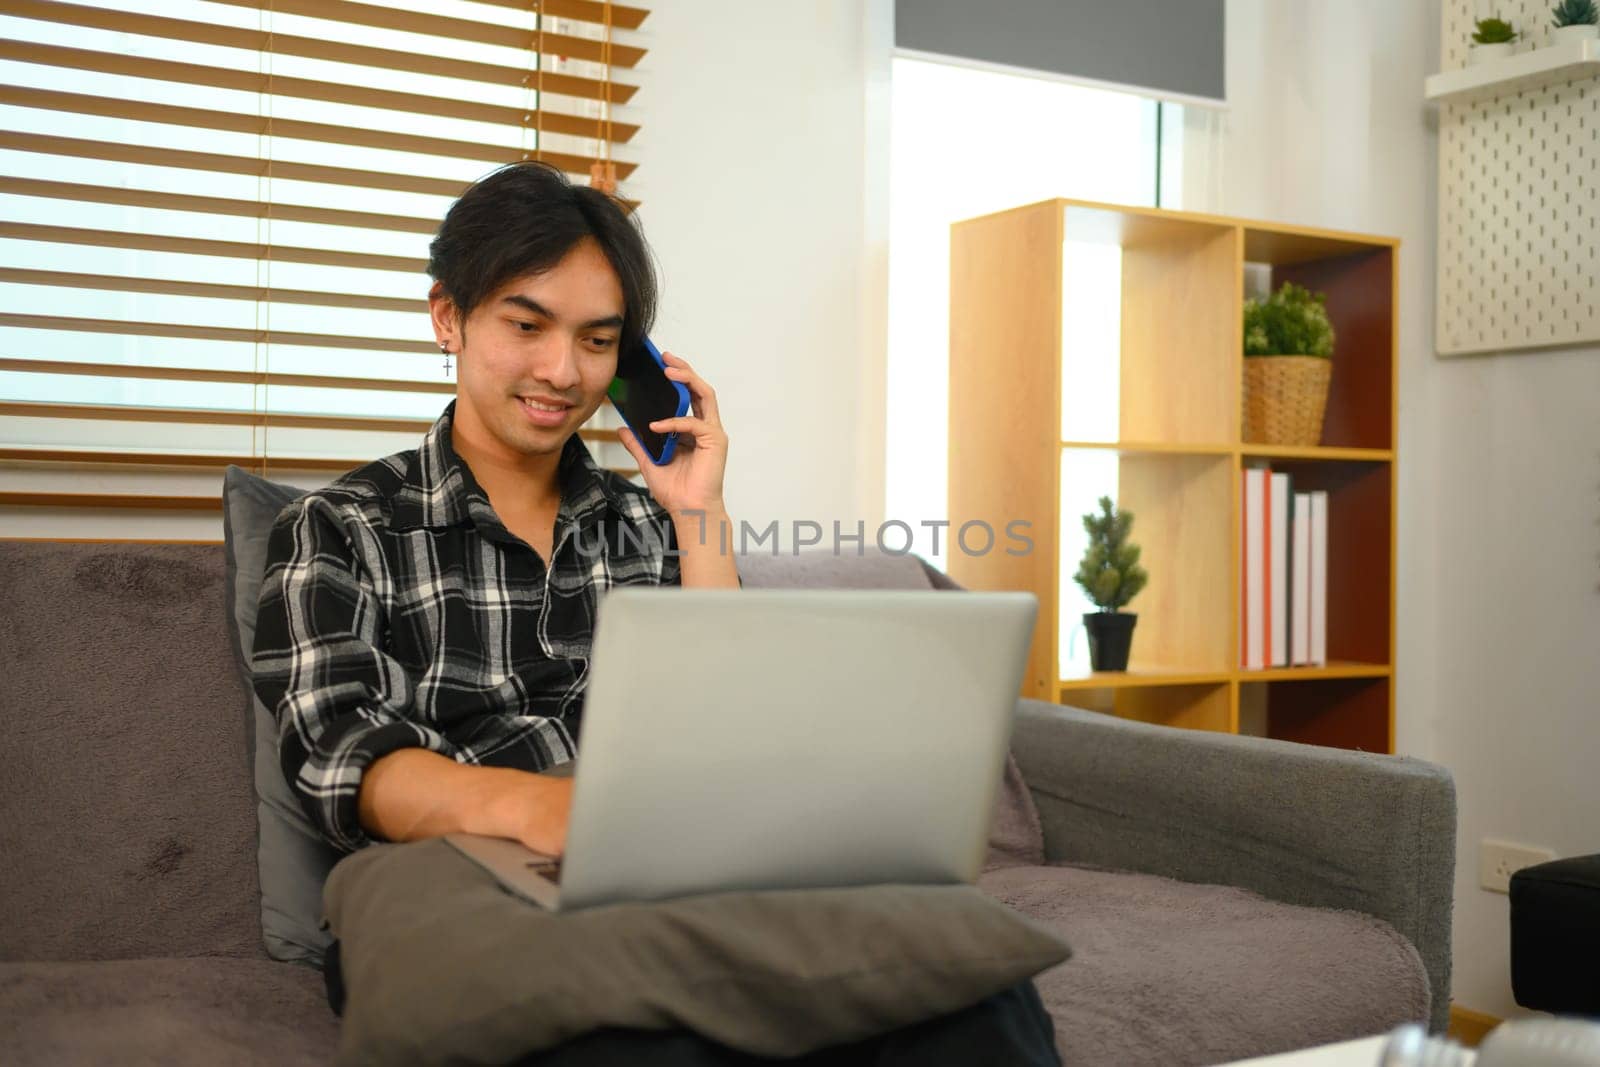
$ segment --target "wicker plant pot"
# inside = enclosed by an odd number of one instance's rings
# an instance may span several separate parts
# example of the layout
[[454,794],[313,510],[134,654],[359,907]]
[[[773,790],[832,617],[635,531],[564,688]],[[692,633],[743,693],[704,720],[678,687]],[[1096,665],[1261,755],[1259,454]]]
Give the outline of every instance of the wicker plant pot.
[[1298,355],[1248,356],[1244,358],[1244,441],[1251,444],[1314,446],[1320,444],[1332,366],[1329,358]]

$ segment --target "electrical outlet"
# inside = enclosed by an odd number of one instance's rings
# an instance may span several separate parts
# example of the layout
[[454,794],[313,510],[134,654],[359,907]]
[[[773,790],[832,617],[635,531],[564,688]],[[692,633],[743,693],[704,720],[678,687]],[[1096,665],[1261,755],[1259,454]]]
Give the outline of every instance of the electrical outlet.
[[1479,874],[1481,888],[1498,893],[1509,893],[1510,876],[1517,870],[1556,859],[1555,853],[1546,849],[1489,839],[1480,841]]

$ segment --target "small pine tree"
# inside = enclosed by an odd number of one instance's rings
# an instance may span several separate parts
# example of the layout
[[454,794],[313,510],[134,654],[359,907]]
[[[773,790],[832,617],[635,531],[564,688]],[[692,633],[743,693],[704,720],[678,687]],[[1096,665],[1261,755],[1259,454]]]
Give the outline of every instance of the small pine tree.
[[1134,519],[1133,513],[1115,510],[1110,497],[1100,497],[1100,514],[1092,512],[1083,516],[1083,524],[1089,536],[1089,545],[1075,578],[1092,602],[1105,612],[1116,612],[1141,591],[1148,579],[1146,571],[1138,565],[1140,547],[1127,541]]

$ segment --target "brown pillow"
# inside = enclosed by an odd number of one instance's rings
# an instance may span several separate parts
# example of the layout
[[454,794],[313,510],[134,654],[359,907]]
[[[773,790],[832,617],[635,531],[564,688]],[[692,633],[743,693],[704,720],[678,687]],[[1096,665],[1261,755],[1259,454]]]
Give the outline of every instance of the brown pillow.
[[440,838],[411,843],[371,845],[340,860],[327,881],[324,902],[339,949],[345,993],[339,1063],[503,1062],[602,1027],[691,1030],[725,1045],[758,1055],[795,1056],[960,1010],[1065,960],[1071,951],[1057,936],[970,886],[887,886],[714,894],[650,903],[619,904],[554,915],[515,897]]

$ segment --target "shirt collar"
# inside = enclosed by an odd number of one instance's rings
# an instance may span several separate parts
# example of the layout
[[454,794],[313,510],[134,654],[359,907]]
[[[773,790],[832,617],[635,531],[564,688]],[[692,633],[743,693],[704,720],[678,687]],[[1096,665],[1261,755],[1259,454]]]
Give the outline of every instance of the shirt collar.
[[[397,528],[440,528],[468,524],[505,529],[471,470],[453,448],[451,431],[455,406],[453,399],[423,438],[418,449],[409,454],[404,481],[395,499],[392,522]],[[629,515],[611,476],[598,466],[577,432],[566,440],[559,460],[557,476],[562,491],[559,516],[582,522],[608,508],[621,519]]]

